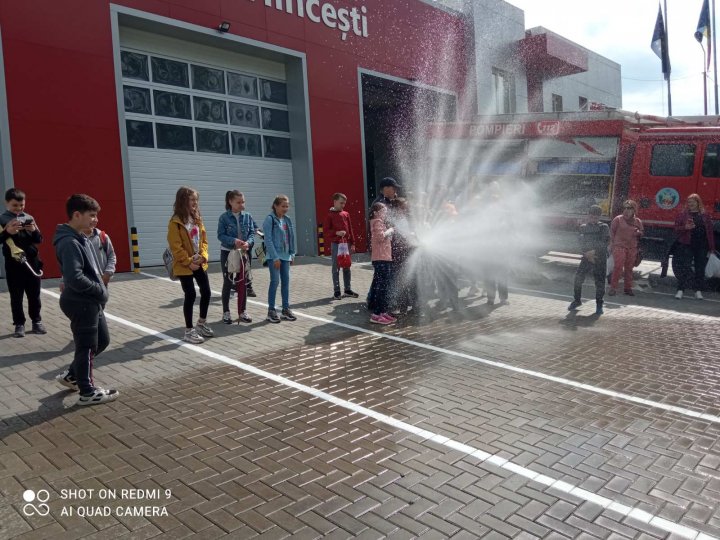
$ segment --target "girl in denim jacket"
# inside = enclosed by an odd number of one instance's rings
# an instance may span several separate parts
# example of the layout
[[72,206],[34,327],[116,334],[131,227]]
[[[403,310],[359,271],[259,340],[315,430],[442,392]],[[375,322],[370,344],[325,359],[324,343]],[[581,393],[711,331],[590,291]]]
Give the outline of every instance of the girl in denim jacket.
[[[267,320],[272,323],[279,323],[281,319],[291,321],[297,320],[289,306],[290,278],[290,268],[296,254],[294,226],[287,214],[290,205],[289,198],[285,195],[279,195],[273,200],[272,211],[265,219],[263,223],[263,230],[268,266],[270,273],[270,282],[268,292],[268,311]],[[275,306],[275,301],[278,284],[281,284],[282,310],[279,318]]]

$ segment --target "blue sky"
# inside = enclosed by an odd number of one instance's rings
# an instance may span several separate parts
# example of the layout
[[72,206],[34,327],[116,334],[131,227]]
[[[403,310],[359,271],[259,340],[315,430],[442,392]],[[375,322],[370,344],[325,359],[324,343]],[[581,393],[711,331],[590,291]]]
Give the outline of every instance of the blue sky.
[[[525,27],[543,26],[622,65],[623,109],[649,114],[667,115],[667,86],[662,76],[660,59],[649,49],[658,10],[658,2],[651,0],[605,0],[601,2],[585,0],[505,0],[525,11]],[[703,0],[667,0],[670,50],[673,115],[692,115],[703,114],[703,52],[694,36]],[[709,113],[714,114],[714,80],[708,79]]]

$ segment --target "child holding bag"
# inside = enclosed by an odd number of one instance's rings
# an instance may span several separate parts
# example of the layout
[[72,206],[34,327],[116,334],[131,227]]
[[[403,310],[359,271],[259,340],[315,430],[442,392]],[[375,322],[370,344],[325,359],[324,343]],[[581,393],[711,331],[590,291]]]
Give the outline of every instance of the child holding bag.
[[[349,214],[344,208],[347,202],[347,197],[341,193],[334,193],[333,198],[333,204],[323,224],[323,232],[327,242],[326,246],[330,245],[332,261],[332,275],[334,291],[333,299],[338,300],[344,297],[358,298],[358,294],[351,289],[351,271],[349,265],[345,266],[338,263],[338,253],[346,248],[353,249],[355,239]],[[339,278],[340,268],[342,268],[344,292],[341,296],[340,282]],[[346,243],[345,247],[340,245]]]
[[[233,320],[229,308],[230,291],[233,287],[237,293],[239,322],[249,323],[253,321],[246,311],[247,303],[247,273],[249,262],[248,252],[254,242],[254,223],[250,215],[244,212],[245,200],[243,193],[236,190],[226,192],[225,203],[226,211],[219,217],[217,232],[217,237],[221,244],[221,255],[220,259],[223,278],[223,284],[221,296],[223,312],[222,321],[226,324],[232,324]],[[238,272],[230,272],[228,268],[228,260],[230,256],[239,257]]]

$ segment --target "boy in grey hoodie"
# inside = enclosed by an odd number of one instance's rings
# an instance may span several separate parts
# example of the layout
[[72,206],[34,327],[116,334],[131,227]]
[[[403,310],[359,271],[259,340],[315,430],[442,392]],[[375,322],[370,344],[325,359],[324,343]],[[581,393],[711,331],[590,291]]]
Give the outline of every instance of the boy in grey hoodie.
[[69,220],[66,224],[58,225],[53,241],[63,277],[64,287],[60,299],[60,307],[70,321],[75,347],[74,360],[68,369],[55,378],[63,387],[79,391],[78,405],[93,405],[115,400],[119,394],[116,389],[103,389],[94,385],[92,374],[94,358],[109,346],[109,333],[103,311],[108,298],[108,291],[102,279],[102,272],[96,253],[88,239],[81,231],[95,227],[100,206],[93,198],[83,194],[74,194],[67,200],[66,209]]

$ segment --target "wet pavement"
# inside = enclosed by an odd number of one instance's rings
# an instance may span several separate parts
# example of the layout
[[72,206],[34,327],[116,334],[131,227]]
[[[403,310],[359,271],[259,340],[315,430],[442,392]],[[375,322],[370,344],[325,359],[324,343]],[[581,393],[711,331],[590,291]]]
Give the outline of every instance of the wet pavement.
[[[96,382],[119,387],[122,396],[111,404],[81,409],[72,405],[77,397],[57,387],[54,378],[72,359],[72,345],[67,323],[56,304],[57,282],[46,280],[43,312],[48,334],[20,339],[0,334],[0,538],[321,538],[498,538],[502,537],[635,538],[720,538],[720,330],[720,295],[711,293],[705,301],[673,299],[671,290],[651,289],[641,280],[636,297],[609,297],[603,317],[595,317],[592,300],[575,313],[567,312],[573,264],[540,264],[511,280],[510,305],[490,306],[463,288],[461,314],[433,311],[390,327],[371,326],[361,300],[332,301],[328,260],[308,259],[292,267],[292,303],[299,321],[272,325],[264,322],[263,297],[249,307],[252,325],[222,325],[219,297],[221,278],[215,266],[210,277],[214,295],[209,318],[217,336],[199,347],[182,344],[181,286],[161,278],[160,268],[117,277],[107,309],[113,345],[96,361]],[[367,265],[354,266],[354,289],[366,292],[372,276]],[[256,269],[256,291],[266,291],[267,271]],[[2,292],[0,306],[9,312],[9,296]],[[34,491],[34,500],[22,499],[26,489]],[[584,294],[594,296],[589,279]]]

